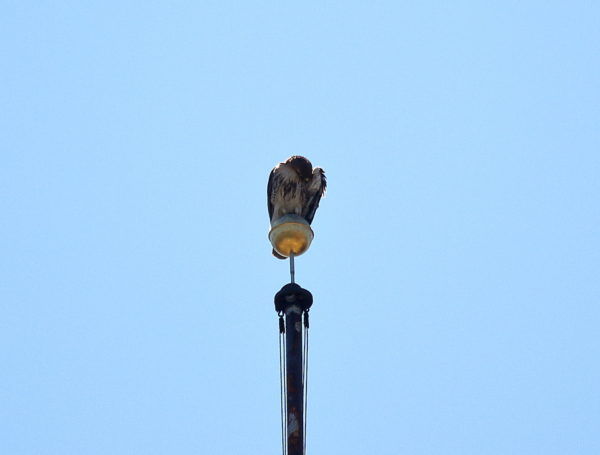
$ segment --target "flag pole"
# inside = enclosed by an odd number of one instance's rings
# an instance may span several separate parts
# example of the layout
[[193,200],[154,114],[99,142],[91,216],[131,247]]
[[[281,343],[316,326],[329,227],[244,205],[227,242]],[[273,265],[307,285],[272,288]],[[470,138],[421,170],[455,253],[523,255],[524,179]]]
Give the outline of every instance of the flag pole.
[[290,259],[290,283],[284,285],[274,298],[275,308],[279,316],[281,373],[282,377],[282,438],[284,455],[305,455],[306,385],[307,349],[308,313],[313,301],[312,293],[295,283],[295,258],[308,250],[314,235],[309,223],[299,215],[287,214],[271,223],[269,238],[274,249],[279,255]]
[[285,389],[286,393],[285,400],[286,411],[284,416],[286,420],[284,426],[287,432],[284,436],[287,455],[305,455],[305,398],[304,367],[306,359],[304,357],[306,339],[303,335],[303,330],[307,329],[303,324],[303,314],[309,310],[313,302],[312,294],[307,290],[294,283],[288,283],[274,296],[275,308],[278,313],[284,315],[285,321]]

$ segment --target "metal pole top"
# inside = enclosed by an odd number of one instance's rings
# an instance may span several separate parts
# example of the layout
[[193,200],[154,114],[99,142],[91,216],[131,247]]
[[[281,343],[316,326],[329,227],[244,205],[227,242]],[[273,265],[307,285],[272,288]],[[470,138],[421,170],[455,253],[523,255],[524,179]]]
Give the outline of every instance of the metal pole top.
[[304,289],[295,283],[290,283],[283,286],[280,291],[276,293],[274,299],[275,309],[278,313],[285,312],[288,307],[294,305],[298,306],[303,311],[310,309],[313,302],[313,297],[309,290]]
[[269,239],[274,249],[281,255],[285,257],[290,257],[291,255],[298,256],[307,251],[314,237],[314,233],[306,220],[300,216],[292,214],[287,214],[273,222],[269,235]]

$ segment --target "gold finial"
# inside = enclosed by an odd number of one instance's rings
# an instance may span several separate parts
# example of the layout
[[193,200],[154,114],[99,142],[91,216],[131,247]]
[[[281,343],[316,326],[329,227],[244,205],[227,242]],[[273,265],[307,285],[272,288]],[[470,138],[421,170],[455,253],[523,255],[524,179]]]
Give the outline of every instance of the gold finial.
[[280,254],[285,257],[298,256],[308,250],[312,241],[314,234],[307,221],[303,218],[297,215],[287,214],[273,222],[269,235],[269,239],[274,249]]

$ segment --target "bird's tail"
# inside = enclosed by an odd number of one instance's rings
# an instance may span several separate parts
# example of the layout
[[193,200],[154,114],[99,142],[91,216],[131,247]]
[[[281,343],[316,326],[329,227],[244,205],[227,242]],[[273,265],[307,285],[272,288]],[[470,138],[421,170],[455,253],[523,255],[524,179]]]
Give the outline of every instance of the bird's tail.
[[279,259],[285,259],[287,258],[281,255],[274,249],[272,251],[273,256],[274,256]]

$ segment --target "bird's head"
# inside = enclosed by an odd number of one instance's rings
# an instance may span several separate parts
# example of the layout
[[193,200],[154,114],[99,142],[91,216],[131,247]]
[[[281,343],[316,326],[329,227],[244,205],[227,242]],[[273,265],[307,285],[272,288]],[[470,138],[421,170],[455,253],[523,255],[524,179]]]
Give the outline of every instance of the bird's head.
[[311,162],[307,159],[301,156],[293,156],[288,159],[286,163],[290,165],[297,173],[303,181],[308,182],[312,177],[312,166]]

